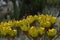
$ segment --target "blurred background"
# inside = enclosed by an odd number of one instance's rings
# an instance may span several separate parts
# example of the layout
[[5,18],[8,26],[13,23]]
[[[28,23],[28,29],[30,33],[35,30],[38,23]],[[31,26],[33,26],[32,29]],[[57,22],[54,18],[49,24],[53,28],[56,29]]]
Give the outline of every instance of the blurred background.
[[58,17],[60,14],[60,0],[0,0],[0,21],[3,21],[4,19],[4,21],[8,19],[14,20],[12,19],[14,19],[18,20],[24,18],[29,15],[36,15],[34,14],[38,15],[43,13],[46,14],[47,13]]

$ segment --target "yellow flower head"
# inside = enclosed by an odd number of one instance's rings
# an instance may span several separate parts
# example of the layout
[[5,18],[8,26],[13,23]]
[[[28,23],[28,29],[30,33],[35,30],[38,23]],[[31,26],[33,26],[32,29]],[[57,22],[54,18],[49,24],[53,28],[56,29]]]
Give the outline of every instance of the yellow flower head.
[[54,29],[49,29],[47,33],[49,35],[47,36],[54,37],[57,33],[58,32]]
[[45,31],[45,28],[41,27],[38,29],[40,35],[44,35]]
[[34,26],[32,26],[29,31],[29,35],[33,37],[37,37],[38,35],[38,31],[36,27]]

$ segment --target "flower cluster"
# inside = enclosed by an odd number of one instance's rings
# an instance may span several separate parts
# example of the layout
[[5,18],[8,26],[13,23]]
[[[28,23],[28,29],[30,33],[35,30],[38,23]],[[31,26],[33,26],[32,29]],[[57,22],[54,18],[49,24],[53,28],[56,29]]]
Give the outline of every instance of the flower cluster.
[[56,21],[56,17],[50,16],[52,15],[46,15],[48,14],[44,15],[43,14],[39,16],[38,20],[40,24],[41,27],[50,28],[52,24],[53,25]]
[[7,21],[9,22],[1,22],[0,25],[0,35],[5,36],[9,35],[10,36],[16,36],[17,32],[18,31],[14,29],[13,31],[12,29],[13,25],[14,25],[12,21]]
[[[55,36],[57,32],[56,31],[55,29],[50,29],[51,25],[53,25],[56,21],[56,17],[49,15],[45,14],[47,15],[40,14],[42,15],[37,16],[37,15],[32,16],[32,15],[26,17],[26,19],[18,20],[20,21],[17,20],[5,22],[1,22],[0,25],[0,34],[6,36],[7,34],[11,36],[13,36],[17,35],[17,30],[16,29],[12,29],[13,27],[17,27],[15,28],[19,27],[21,31],[25,32],[29,32],[27,33],[32,37],[38,37],[39,34],[41,36],[45,34],[46,27],[48,30],[47,32],[48,36]],[[37,28],[36,26],[30,26],[30,24],[31,24],[35,21],[39,22],[39,26],[41,27]]]

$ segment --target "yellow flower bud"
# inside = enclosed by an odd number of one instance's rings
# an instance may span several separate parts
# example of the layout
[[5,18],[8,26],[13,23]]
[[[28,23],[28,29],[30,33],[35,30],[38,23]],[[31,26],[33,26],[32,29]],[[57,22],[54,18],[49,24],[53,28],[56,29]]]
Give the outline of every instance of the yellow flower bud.
[[34,20],[38,20],[38,16],[36,15],[34,15]]
[[52,17],[51,20],[50,20],[53,25],[56,21],[56,17]]
[[29,31],[29,35],[32,37],[37,37],[38,35],[38,31],[36,27],[32,26]]
[[49,29],[47,33],[49,35],[47,36],[54,37],[57,33],[58,32],[54,29]]
[[44,35],[45,31],[45,28],[41,27],[38,29],[40,35]]
[[21,25],[21,30],[24,31],[28,31],[30,28],[30,26],[24,25],[22,27]]

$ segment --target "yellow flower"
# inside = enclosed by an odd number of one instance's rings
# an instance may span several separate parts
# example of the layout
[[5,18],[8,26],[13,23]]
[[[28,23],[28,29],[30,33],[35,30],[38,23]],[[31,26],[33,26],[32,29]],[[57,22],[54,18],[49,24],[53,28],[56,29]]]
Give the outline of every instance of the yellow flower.
[[53,25],[56,21],[56,17],[52,17],[51,20],[50,20]]
[[58,32],[54,29],[49,29],[47,33],[49,35],[47,36],[54,37],[57,33]]
[[34,20],[38,20],[38,16],[36,15],[34,15],[33,18]]
[[18,27],[20,26],[20,22],[18,21],[16,21],[15,26]]
[[41,27],[38,29],[38,31],[40,35],[44,35],[45,32],[45,28]]
[[46,21],[46,23],[45,27],[48,28],[52,25],[51,24],[49,21]]
[[24,31],[28,31],[30,28],[30,26],[24,25],[22,27],[21,25],[21,30]]
[[46,21],[50,21],[52,16],[50,15],[46,15]]
[[32,15],[28,16],[27,15],[26,21],[30,23],[29,24],[33,23],[35,19]]
[[10,30],[8,34],[11,36],[16,36],[17,34],[17,30]]
[[14,25],[12,21],[8,21],[7,26],[13,27]]
[[32,37],[37,37],[38,35],[38,31],[36,27],[34,26],[32,26],[29,31],[29,35]]
[[6,36],[7,34],[7,32],[6,27],[2,27],[1,30],[1,35]]

